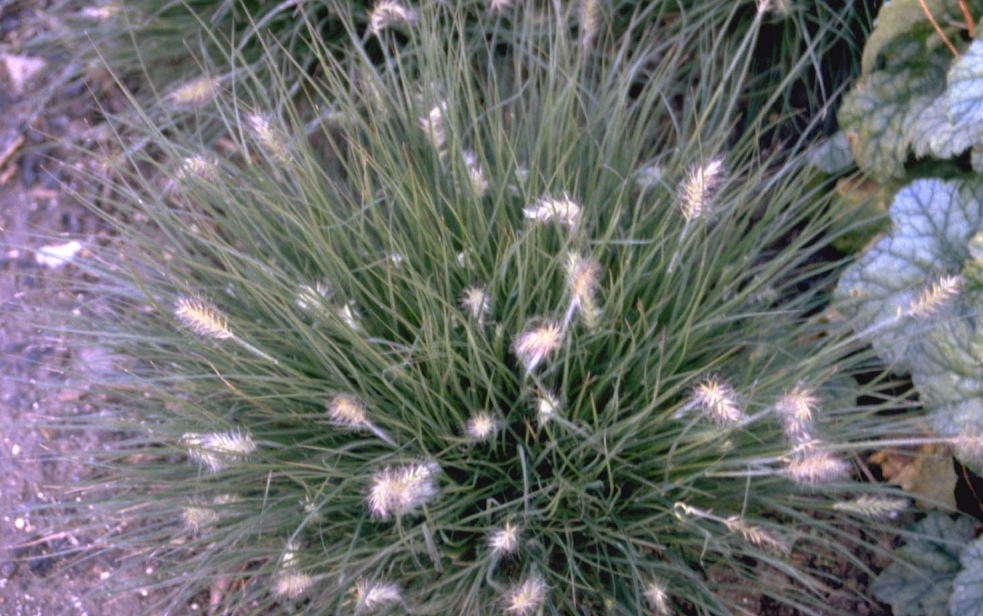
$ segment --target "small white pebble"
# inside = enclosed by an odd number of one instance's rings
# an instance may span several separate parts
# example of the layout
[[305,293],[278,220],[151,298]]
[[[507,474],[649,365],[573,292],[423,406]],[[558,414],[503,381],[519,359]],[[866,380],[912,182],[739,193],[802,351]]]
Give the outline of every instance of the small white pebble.
[[109,578],[111,574],[107,571],[105,571],[100,573],[99,577],[101,580],[105,580]]
[[16,518],[14,522],[14,526],[19,530],[25,529],[24,528],[26,524],[25,520],[22,518]]
[[14,444],[11,449],[11,455],[16,456],[20,454],[21,450],[20,446],[18,444]]

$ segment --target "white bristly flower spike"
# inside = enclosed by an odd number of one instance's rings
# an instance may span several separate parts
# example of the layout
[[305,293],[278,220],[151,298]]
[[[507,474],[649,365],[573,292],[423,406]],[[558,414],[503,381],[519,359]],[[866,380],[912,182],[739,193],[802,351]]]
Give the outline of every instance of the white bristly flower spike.
[[717,158],[704,165],[691,168],[687,176],[681,183],[678,190],[679,208],[687,222],[700,218],[708,212],[725,170],[723,159]]
[[326,410],[329,418],[335,425],[357,431],[366,430],[371,432],[388,444],[394,445],[394,442],[388,434],[369,421],[367,415],[367,407],[360,399],[353,395],[343,394],[331,398],[326,405]]
[[543,223],[553,222],[565,226],[572,231],[578,226],[581,216],[581,206],[570,199],[565,192],[560,198],[541,198],[523,210],[523,214],[526,219],[536,222]]
[[668,273],[673,273],[678,265],[682,247],[692,223],[697,220],[706,216],[710,211],[713,200],[725,171],[724,163],[722,158],[717,158],[704,165],[692,167],[677,189],[678,206],[686,222],[680,234],[679,243],[680,248],[674,254],[667,269]]
[[489,536],[488,543],[493,553],[498,556],[513,554],[517,551],[519,546],[520,530],[518,526],[508,521],[503,528],[494,532]]
[[180,86],[176,89],[172,91],[168,97],[172,103],[179,107],[192,108],[197,108],[201,107],[215,99],[219,91],[220,81],[217,77],[208,76],[206,75],[197,78]]
[[175,315],[182,324],[196,334],[203,337],[219,340],[232,340],[248,351],[260,357],[276,364],[276,360],[264,352],[234,335],[227,323],[227,318],[225,314],[211,303],[196,297],[180,297],[177,302],[175,308]]
[[910,303],[908,314],[916,318],[924,318],[931,317],[953,298],[959,294],[962,286],[962,277],[958,275],[943,275],[930,285],[915,299]]
[[701,410],[705,416],[715,423],[722,425],[735,425],[741,423],[746,417],[741,407],[737,393],[729,383],[716,378],[704,378],[693,390],[689,404]]
[[504,598],[504,610],[506,614],[522,616],[530,616],[536,613],[545,601],[548,589],[545,583],[539,575],[534,574],[525,580],[512,586],[507,592]]
[[656,616],[669,616],[671,612],[669,605],[669,598],[663,581],[658,579],[653,579],[646,585],[643,593],[650,607]]
[[188,455],[214,473],[221,471],[230,465],[244,460],[256,450],[256,445],[248,431],[234,429],[226,432],[201,434],[197,433],[187,433],[182,436],[182,442],[188,449]]
[[560,324],[552,321],[533,320],[519,336],[515,342],[514,349],[516,355],[523,365],[527,374],[531,373],[542,363],[559,350],[563,343],[564,333]]
[[392,26],[406,25],[412,23],[417,19],[417,15],[415,11],[394,0],[379,0],[371,11],[370,18],[369,31],[376,36],[380,35],[383,29]]
[[247,116],[247,122],[251,129],[255,139],[270,157],[280,165],[288,165],[292,159],[288,142],[281,130],[275,126],[268,115],[260,113],[252,113]]
[[494,415],[486,411],[479,411],[472,414],[466,424],[465,431],[469,439],[473,442],[484,442],[493,440],[498,431],[498,422]]
[[361,610],[371,612],[393,605],[402,601],[402,593],[398,584],[390,582],[369,582],[365,580],[359,580],[356,584],[356,614]]
[[785,474],[794,482],[803,485],[813,486],[849,477],[851,469],[849,464],[837,457],[831,452],[820,448],[822,443],[815,440],[797,446],[786,459]]
[[480,326],[484,326],[487,317],[490,311],[490,298],[486,287],[479,285],[468,287],[463,293],[460,302],[462,308],[469,318],[475,322]]
[[542,426],[550,422],[556,415],[560,411],[561,403],[557,396],[551,392],[543,392],[537,398],[535,404],[537,423]]
[[417,463],[396,467],[387,467],[374,475],[368,499],[368,506],[373,517],[386,520],[393,516],[401,516],[412,512],[433,498],[438,492],[436,479],[440,472],[439,466],[434,463],[421,464]]
[[803,443],[812,440],[811,431],[814,413],[818,410],[819,400],[813,391],[802,386],[798,385],[783,396],[775,405],[775,410],[783,422],[784,430],[787,439],[793,444]]
[[278,598],[288,600],[296,600],[303,596],[313,586],[314,580],[310,575],[294,570],[284,570],[276,574],[273,581],[272,594]]
[[593,328],[598,323],[600,310],[595,305],[594,296],[600,280],[601,270],[600,263],[590,258],[572,252],[568,254],[566,263],[567,287],[569,298],[569,306],[563,320],[563,329],[567,327],[575,312],[579,312],[583,317],[588,328]]
[[442,153],[446,142],[446,134],[445,121],[448,112],[447,103],[442,101],[432,108],[427,115],[420,118],[419,124],[430,143],[438,153]]

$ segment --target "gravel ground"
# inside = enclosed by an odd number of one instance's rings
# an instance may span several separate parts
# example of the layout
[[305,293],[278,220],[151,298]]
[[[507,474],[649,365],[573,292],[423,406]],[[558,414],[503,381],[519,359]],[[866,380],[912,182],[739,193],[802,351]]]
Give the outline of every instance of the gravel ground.
[[[98,545],[98,534],[112,529],[89,526],[85,531],[72,531],[73,523],[86,518],[68,507],[76,498],[71,491],[86,476],[85,453],[96,451],[118,435],[61,429],[75,415],[101,412],[98,396],[86,385],[86,375],[111,366],[101,348],[72,345],[58,330],[66,316],[82,304],[81,274],[71,263],[57,265],[57,250],[51,255],[43,247],[58,247],[68,251],[108,232],[98,219],[70,197],[60,163],[72,163],[69,145],[88,131],[93,117],[84,91],[56,91],[53,96],[43,88],[55,72],[13,52],[27,9],[17,11],[0,1],[0,545],[0,613],[4,616],[47,616],[51,615],[134,616],[148,600],[140,591],[110,598],[99,591],[99,583],[120,563],[115,556],[86,549]],[[85,258],[84,247],[73,258]],[[33,78],[22,80],[33,69]]]

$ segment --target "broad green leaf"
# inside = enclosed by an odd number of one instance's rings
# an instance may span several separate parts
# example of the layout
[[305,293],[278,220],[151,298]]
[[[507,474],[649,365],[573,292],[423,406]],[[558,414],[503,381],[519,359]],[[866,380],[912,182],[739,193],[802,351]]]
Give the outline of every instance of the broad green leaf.
[[876,598],[891,605],[895,616],[949,616],[948,601],[953,588],[953,582],[960,569],[959,555],[962,548],[973,535],[973,522],[966,518],[951,519],[947,514],[934,512],[912,526],[910,530],[917,537],[897,551],[899,559],[886,568],[872,583],[870,589]]
[[960,559],[962,570],[956,577],[953,583],[953,591],[949,601],[949,610],[951,615],[968,616],[983,616],[983,538],[978,538],[961,550]]
[[915,155],[921,157],[929,155],[942,159],[954,157],[971,148],[983,145],[983,42],[974,42],[965,53],[954,62],[949,70],[945,92],[924,109],[912,125],[912,148]]
[[[919,316],[916,303],[943,274],[959,274],[968,255],[968,241],[983,225],[983,206],[973,192],[981,187],[980,182],[967,183],[964,187],[960,182],[927,179],[916,181],[898,192],[890,209],[892,230],[873,245],[841,278],[837,291],[838,308],[854,320],[854,326],[861,335],[870,341],[877,353],[899,373],[906,373],[918,368],[923,344],[942,319],[926,319]],[[953,307],[943,305],[938,308],[947,318],[955,314]]]
[[846,171],[855,164],[848,139],[842,131],[837,131],[834,135],[819,145],[810,149],[808,155],[809,163],[821,172],[833,175],[838,175]]
[[861,67],[864,75],[870,74],[875,68],[878,57],[887,45],[898,37],[910,32],[914,27],[928,22],[922,2],[941,25],[952,23],[960,16],[957,0],[894,0],[883,3],[877,15],[876,26],[869,36],[864,48]]
[[922,44],[913,40],[902,40],[889,47],[898,57],[905,60],[903,64],[885,70],[872,72],[859,80],[853,89],[845,95],[838,116],[839,123],[850,144],[853,155],[859,167],[870,174],[873,180],[883,183],[893,177],[904,177],[904,166],[912,139],[912,128],[926,109],[930,107],[943,92],[945,85],[945,74],[949,59],[939,53],[925,53]]
[[839,310],[855,320],[854,328],[896,372],[910,374],[934,430],[943,436],[957,436],[968,429],[983,434],[983,250],[983,179],[965,180],[920,179],[898,193],[889,211],[893,228],[843,274],[836,293]]
[[953,124],[971,128],[978,132],[983,124],[983,42],[975,41],[953,64],[948,75],[949,101],[949,115]]

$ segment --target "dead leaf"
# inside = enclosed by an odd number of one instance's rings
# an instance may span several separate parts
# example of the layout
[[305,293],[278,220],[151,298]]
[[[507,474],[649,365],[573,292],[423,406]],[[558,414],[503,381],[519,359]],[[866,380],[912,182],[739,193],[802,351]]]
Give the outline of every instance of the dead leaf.
[[914,449],[906,450],[883,450],[870,455],[869,462],[880,466],[883,477],[890,482],[913,494],[919,506],[932,509],[956,509],[954,491],[957,479],[952,462],[952,452],[950,447],[940,444],[925,444]]

